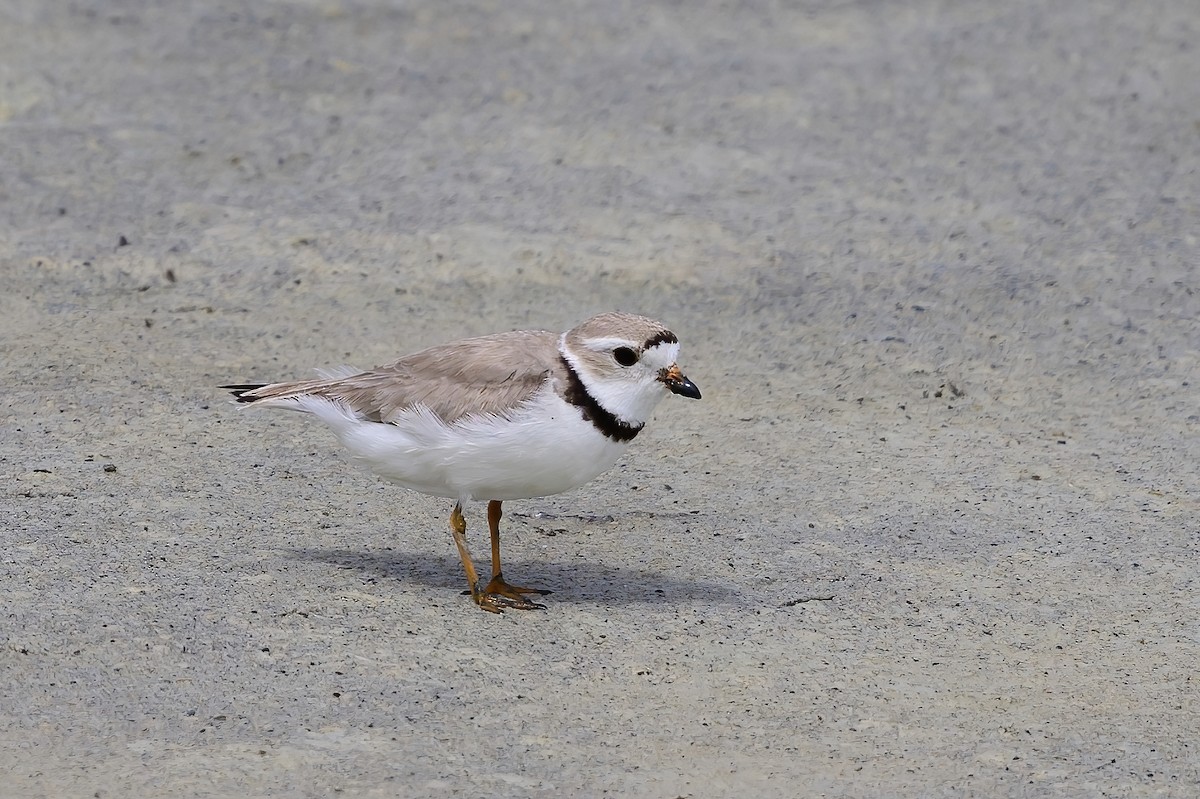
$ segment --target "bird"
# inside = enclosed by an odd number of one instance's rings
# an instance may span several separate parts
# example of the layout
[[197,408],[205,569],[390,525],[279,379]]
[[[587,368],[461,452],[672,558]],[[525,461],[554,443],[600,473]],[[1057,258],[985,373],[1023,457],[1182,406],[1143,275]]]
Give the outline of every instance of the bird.
[[[428,348],[364,372],[345,367],[305,381],[221,385],[248,408],[278,408],[311,414],[326,424],[357,463],[384,480],[421,493],[455,500],[449,526],[474,603],[486,611],[545,609],[529,597],[551,591],[508,584],[503,574],[500,555],[500,524],[503,502],[558,494],[583,485],[614,465],[641,431],[657,405],[670,394],[700,400],[702,392],[678,367],[679,339],[658,320],[616,310],[595,315],[565,332],[522,330],[468,338]],[[469,502],[486,500],[491,546],[491,578],[485,583],[480,577],[467,545],[464,509]]]

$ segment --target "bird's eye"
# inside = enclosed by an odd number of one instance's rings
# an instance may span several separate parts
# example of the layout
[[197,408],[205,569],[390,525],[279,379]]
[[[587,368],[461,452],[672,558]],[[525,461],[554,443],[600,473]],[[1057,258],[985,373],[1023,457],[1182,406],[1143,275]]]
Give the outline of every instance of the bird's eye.
[[624,367],[630,367],[638,361],[638,355],[633,349],[626,347],[618,347],[613,352],[613,357],[618,364]]

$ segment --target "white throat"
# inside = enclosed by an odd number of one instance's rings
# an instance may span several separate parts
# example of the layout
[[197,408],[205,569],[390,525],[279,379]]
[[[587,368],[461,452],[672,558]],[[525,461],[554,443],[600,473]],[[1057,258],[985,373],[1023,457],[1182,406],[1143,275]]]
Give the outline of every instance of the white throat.
[[[567,346],[565,333],[560,340],[559,351],[577,375],[590,396],[602,407],[622,422],[636,426],[646,424],[654,409],[669,392],[657,378],[657,368],[664,368],[672,363],[678,350],[678,344],[665,345],[653,348],[646,356],[657,355],[653,364],[648,362],[643,368],[641,380],[627,377],[611,378],[596,374],[588,368],[587,364],[573,354]],[[666,361],[659,366],[656,362],[666,357]],[[652,370],[644,367],[654,366]]]

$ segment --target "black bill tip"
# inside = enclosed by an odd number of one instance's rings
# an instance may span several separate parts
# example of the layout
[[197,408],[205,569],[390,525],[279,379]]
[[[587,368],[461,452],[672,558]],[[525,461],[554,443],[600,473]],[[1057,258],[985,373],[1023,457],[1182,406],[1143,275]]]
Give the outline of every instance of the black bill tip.
[[681,376],[679,379],[667,381],[666,385],[672,393],[682,396],[694,399],[701,399],[701,393],[698,387],[690,380]]

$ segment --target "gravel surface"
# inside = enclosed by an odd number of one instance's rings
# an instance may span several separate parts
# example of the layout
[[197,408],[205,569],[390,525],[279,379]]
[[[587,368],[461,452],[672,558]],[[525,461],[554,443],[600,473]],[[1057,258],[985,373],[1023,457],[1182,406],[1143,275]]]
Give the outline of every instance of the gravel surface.
[[[1176,0],[1027,2],[372,3],[334,0],[62,3],[8,0],[0,8],[0,382],[0,590],[0,797],[16,797],[1195,797],[1200,791],[1200,585],[1200,276],[1200,5]],[[392,487],[356,470],[314,419],[240,411],[216,385],[307,376],[314,367],[373,364],[463,335],[526,327],[562,328],[611,307],[663,318],[683,340],[682,365],[705,399],[666,401],[619,467],[568,495],[506,504],[506,576],[555,589],[544,611],[487,615],[471,605],[447,526],[449,503]],[[486,551],[482,505],[467,514],[477,552]]]

